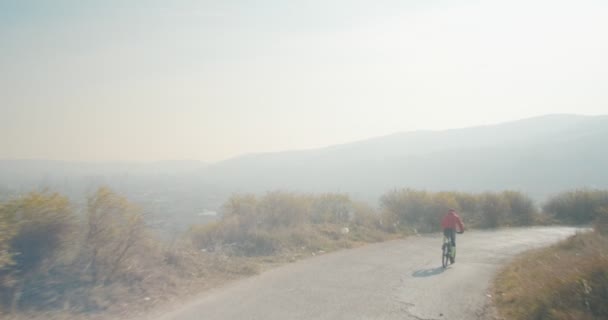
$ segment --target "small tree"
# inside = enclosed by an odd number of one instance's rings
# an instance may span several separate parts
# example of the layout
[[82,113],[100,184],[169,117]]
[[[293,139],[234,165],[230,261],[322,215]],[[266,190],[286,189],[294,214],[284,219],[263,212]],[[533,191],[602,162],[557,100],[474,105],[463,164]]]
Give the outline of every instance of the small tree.
[[105,283],[110,282],[121,267],[131,251],[143,238],[145,234],[145,224],[140,209],[106,187],[102,187],[89,197],[87,207],[87,218],[88,228],[83,249],[83,255],[86,262],[86,268],[89,272],[92,282],[96,283],[100,282]]
[[[0,232],[2,250],[1,254],[4,266],[0,277],[13,277],[12,285],[4,289],[11,292],[8,296],[11,310],[15,311],[19,304],[26,280],[36,273],[54,266],[53,260],[57,258],[66,243],[72,235],[71,231],[74,224],[74,219],[68,199],[56,193],[40,192],[32,192],[23,197],[10,201],[0,207],[0,229],[10,228],[8,233]],[[8,253],[5,251],[8,243]]]

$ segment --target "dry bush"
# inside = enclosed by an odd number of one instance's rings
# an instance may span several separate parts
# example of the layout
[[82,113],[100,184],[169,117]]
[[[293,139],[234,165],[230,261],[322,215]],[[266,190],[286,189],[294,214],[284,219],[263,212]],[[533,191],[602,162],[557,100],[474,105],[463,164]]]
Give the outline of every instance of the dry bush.
[[401,220],[398,214],[389,209],[384,208],[379,215],[378,220],[379,218],[378,224],[380,229],[384,231],[392,234],[396,234],[400,232],[404,232],[403,227],[400,223]]
[[[4,269],[8,267],[13,264],[12,256],[10,252],[10,241],[14,235],[16,231],[13,225],[14,223],[12,215],[9,210],[6,210],[6,206],[4,204],[0,204],[0,273]],[[2,284],[0,281],[0,287]]]
[[380,200],[381,204],[385,211],[390,212],[393,217],[397,218],[400,225],[409,225],[416,228],[423,227],[423,217],[426,212],[426,206],[429,202],[428,198],[429,198],[428,192],[409,189],[405,189],[403,190],[394,190],[382,196]]
[[144,243],[146,228],[140,209],[128,201],[123,197],[116,194],[107,188],[101,188],[88,199],[87,208],[87,229],[83,244],[81,255],[82,262],[93,283],[107,283],[112,281],[114,277],[118,276],[132,252],[140,252],[142,248],[135,248]]
[[354,225],[351,229],[348,235],[348,239],[356,243],[371,243],[384,241],[398,237],[393,234],[388,233],[385,231],[376,227],[372,228],[365,226]]
[[310,209],[311,215],[310,219],[312,223],[320,224],[324,223],[343,224],[347,224],[351,218],[351,215],[355,209],[354,204],[348,196],[340,194],[324,194],[314,197],[310,200],[312,209]]
[[386,240],[394,237],[388,229],[383,226],[383,222],[390,221],[388,217],[377,214],[370,206],[364,203],[355,202],[354,205],[354,210],[350,227],[349,239],[350,239],[356,242],[377,242]]
[[352,216],[350,225],[353,226],[378,227],[380,226],[380,218],[373,208],[365,203],[359,202],[354,202],[352,205]]
[[147,229],[140,209],[125,198],[106,188],[100,188],[88,198],[85,219],[77,253],[71,264],[64,268],[71,274],[71,278],[64,278],[63,281],[74,281],[79,290],[66,293],[63,303],[78,311],[107,311],[124,304],[135,302],[144,296],[148,296],[158,300],[160,296],[176,290],[176,286],[184,272],[175,266],[169,265],[165,247]]
[[[139,209],[126,199],[106,188],[101,188],[89,197],[85,213],[82,217],[75,217],[71,212],[69,203],[65,197],[52,193],[33,193],[0,205],[0,227],[13,232],[1,234],[0,247],[6,248],[6,253],[12,255],[11,259],[6,259],[0,269],[0,302],[4,311],[12,309],[14,315],[27,315],[32,317],[50,312],[64,315],[84,313],[130,311],[151,307],[155,302],[167,300],[197,283],[196,279],[214,275],[220,278],[232,274],[252,272],[254,268],[246,264],[232,270],[211,271],[220,264],[191,248],[167,248],[147,230]],[[149,303],[140,303],[147,296]]]
[[420,232],[432,232],[439,231],[440,227],[439,221],[449,208],[459,206],[455,198],[449,193],[445,192],[439,193],[435,193],[410,189],[405,189],[401,190],[394,190],[381,197],[381,204],[384,209],[398,218],[398,223],[403,227],[410,227]]
[[188,235],[192,243],[196,245],[197,247],[202,249],[211,251],[215,251],[217,244],[222,244],[217,240],[225,238],[219,234],[229,227],[223,227],[219,221],[215,221],[207,224],[191,226],[188,231]]
[[538,214],[533,202],[528,196],[516,191],[506,191],[499,193],[488,192],[481,194],[474,194],[459,192],[432,192],[408,189],[390,191],[381,197],[381,204],[388,217],[396,218],[401,230],[411,228],[421,232],[435,232],[440,230],[440,220],[450,207],[457,209],[468,227],[491,228],[512,225],[529,225],[535,223]]
[[604,206],[597,209],[596,210],[595,218],[594,223],[594,230],[595,230],[601,234],[608,235],[608,206]]
[[211,224],[192,227],[189,231],[189,237],[195,247],[234,256],[270,256],[306,250],[330,250],[352,245],[348,233],[343,233],[341,228],[352,227],[358,230],[359,235],[358,240],[367,239],[360,234],[367,231],[374,232],[372,239],[382,238],[378,235],[385,232],[381,229],[380,217],[368,206],[351,201],[346,195],[333,194],[310,195],[279,192],[271,192],[260,198],[250,195],[235,195],[224,204],[221,220]]
[[550,198],[543,206],[543,211],[552,215],[555,219],[564,223],[584,224],[593,222],[599,209],[603,207],[608,207],[608,190],[581,189],[572,191],[564,192]]
[[525,226],[535,224],[538,214],[536,207],[532,199],[520,192],[514,191],[505,191],[501,194],[505,200],[509,205],[510,213],[509,218],[509,222],[514,225],[521,226]]
[[[4,246],[8,245],[8,252],[11,258],[11,262],[0,269],[0,304],[13,312],[22,307],[36,302],[30,298],[32,292],[37,292],[39,287],[47,286],[45,274],[52,273],[54,266],[58,264],[61,252],[73,234],[75,221],[68,199],[58,194],[46,192],[32,192],[22,197],[9,201],[1,206],[0,211],[6,226],[12,231]],[[43,297],[42,301],[52,300],[54,297]]]
[[608,258],[605,251],[608,246],[608,238],[602,236],[597,233],[588,233],[577,235],[552,247],[533,251],[522,255],[503,270],[497,278],[495,286],[496,303],[500,311],[505,318],[517,320],[522,319],[607,319],[608,313]]
[[10,239],[10,250],[14,263],[13,267],[23,274],[40,268],[45,260],[54,258],[68,240],[75,223],[68,199],[56,193],[43,193],[33,192],[25,196],[6,203],[3,207],[4,215],[10,216],[12,221],[13,235]]
[[503,196],[502,198],[499,194],[491,193],[484,193],[480,198],[480,208],[483,213],[483,217],[481,222],[480,227],[485,228],[495,228],[505,224],[509,210],[509,204]]
[[309,209],[310,203],[306,197],[290,193],[278,192],[272,192],[263,197],[258,204],[257,213],[258,211],[258,225],[262,226],[266,229],[272,229],[284,227],[292,227],[300,225],[308,221],[309,217]]

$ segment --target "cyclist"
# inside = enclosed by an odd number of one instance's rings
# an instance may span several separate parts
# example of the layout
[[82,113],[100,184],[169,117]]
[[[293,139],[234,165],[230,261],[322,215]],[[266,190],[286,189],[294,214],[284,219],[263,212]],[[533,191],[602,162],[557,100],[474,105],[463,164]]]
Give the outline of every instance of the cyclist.
[[460,233],[464,233],[464,225],[461,219],[457,213],[455,209],[449,209],[447,214],[442,218],[441,225],[445,236],[449,238],[451,242],[453,248],[450,259],[452,264],[455,262],[456,240],[456,232]]

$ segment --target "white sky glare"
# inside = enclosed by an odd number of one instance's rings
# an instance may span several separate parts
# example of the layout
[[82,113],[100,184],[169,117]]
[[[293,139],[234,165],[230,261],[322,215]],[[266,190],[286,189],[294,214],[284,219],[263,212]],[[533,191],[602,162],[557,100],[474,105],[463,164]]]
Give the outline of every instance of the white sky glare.
[[320,147],[402,131],[451,128],[499,122],[552,113],[608,114],[608,4],[604,1],[532,1],[472,1],[322,0],[302,1],[27,1],[0,1],[0,158],[37,158],[88,161],[148,161],[176,159],[215,161],[245,153]]

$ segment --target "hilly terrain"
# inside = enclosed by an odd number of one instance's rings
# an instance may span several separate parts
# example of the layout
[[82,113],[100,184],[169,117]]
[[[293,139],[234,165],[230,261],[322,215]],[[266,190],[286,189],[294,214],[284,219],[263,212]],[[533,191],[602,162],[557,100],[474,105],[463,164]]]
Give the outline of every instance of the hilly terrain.
[[527,192],[537,198],[568,188],[583,187],[608,187],[608,172],[601,169],[608,161],[608,154],[603,147],[608,143],[608,116],[551,115],[495,125],[440,131],[422,131],[401,133],[353,143],[313,150],[247,155],[208,166],[199,172],[201,179],[212,184],[221,184],[227,188],[245,192],[284,189],[302,191],[334,191],[347,192],[364,198],[375,199],[384,192],[395,187],[408,187],[435,190],[479,191],[505,189],[515,189]]
[[539,200],[559,191],[581,187],[608,188],[608,171],[604,169],[608,160],[608,116],[550,115],[494,125],[439,131],[419,131],[399,133],[357,142],[317,149],[243,155],[235,158],[211,164],[195,161],[169,161],[150,163],[80,163],[40,160],[0,160],[0,199],[35,189],[49,189],[63,193],[78,202],[86,199],[85,195],[101,185],[106,185],[143,205],[150,215],[158,217],[159,223],[168,217],[179,226],[204,221],[213,215],[230,195],[236,193],[264,193],[271,190],[303,192],[334,192],[347,193],[356,198],[376,205],[379,196],[392,189],[406,187],[431,191],[446,190],[475,192],[510,189],[522,191]]

